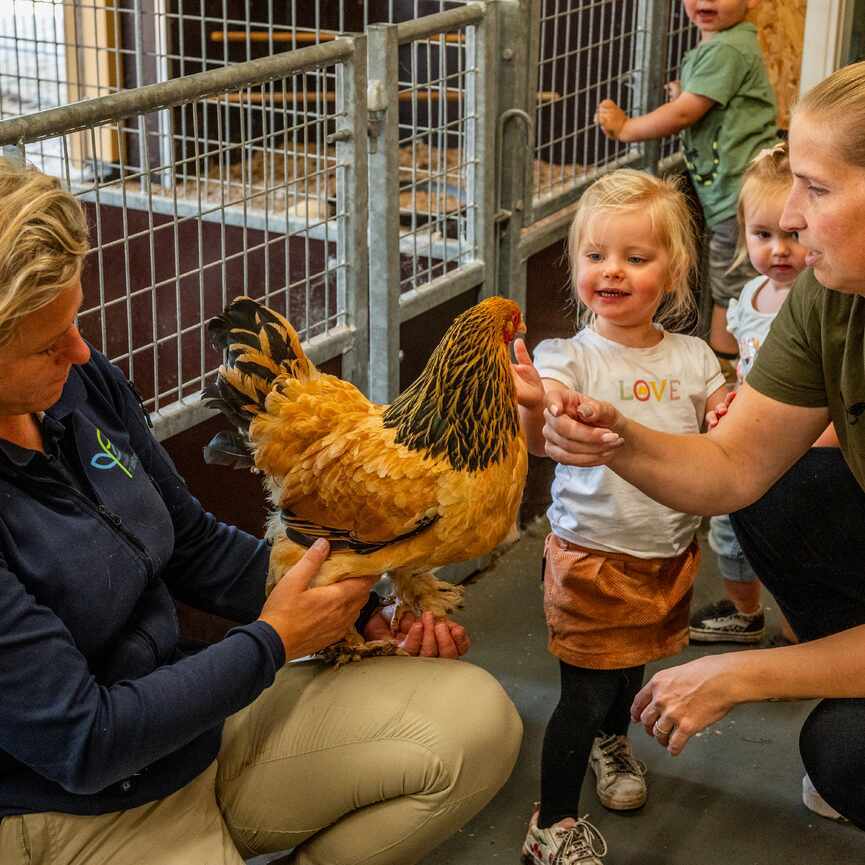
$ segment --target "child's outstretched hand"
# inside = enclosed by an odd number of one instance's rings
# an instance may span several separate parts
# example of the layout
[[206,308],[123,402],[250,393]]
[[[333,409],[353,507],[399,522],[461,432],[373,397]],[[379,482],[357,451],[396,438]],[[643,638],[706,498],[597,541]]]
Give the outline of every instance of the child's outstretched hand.
[[724,402],[720,403],[712,410],[706,413],[705,420],[705,426],[707,431],[711,430],[717,427],[722,417],[728,412],[729,408],[736,396],[737,391],[731,391],[725,398]]
[[601,127],[604,133],[609,137],[615,140],[619,139],[623,129],[629,118],[622,109],[612,100],[606,99],[601,102],[598,107],[595,116],[595,120]]
[[544,387],[540,376],[534,366],[524,340],[517,338],[514,342],[514,351],[516,362],[511,364],[511,368],[517,394],[517,401],[520,406],[529,409],[535,409],[541,407],[544,401]]

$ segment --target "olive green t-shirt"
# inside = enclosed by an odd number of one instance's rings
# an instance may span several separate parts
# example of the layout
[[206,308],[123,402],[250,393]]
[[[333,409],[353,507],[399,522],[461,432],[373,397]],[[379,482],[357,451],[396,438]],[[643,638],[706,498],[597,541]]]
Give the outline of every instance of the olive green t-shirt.
[[800,276],[771,326],[767,339],[758,352],[755,363],[747,377],[747,384],[761,393],[782,403],[806,407],[827,407],[837,432],[845,458],[860,486],[865,490],[865,296],[824,289],[810,269]]
[[747,21],[719,32],[711,39],[700,44],[684,56],[681,74],[682,91],[708,97],[716,103],[700,120],[680,133],[685,161],[698,194],[707,224],[713,226],[735,215],[737,200],[743,174],[748,164],[759,151],[774,144],[777,136],[775,98],[764,64],[755,26]]

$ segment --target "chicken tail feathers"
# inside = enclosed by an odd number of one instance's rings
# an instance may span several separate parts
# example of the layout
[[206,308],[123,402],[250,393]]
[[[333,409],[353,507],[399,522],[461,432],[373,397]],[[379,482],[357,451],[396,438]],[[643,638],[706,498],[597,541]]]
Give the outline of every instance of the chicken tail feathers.
[[288,538],[299,545],[308,548],[320,537],[328,539],[332,552],[346,551],[361,555],[368,555],[376,552],[387,546],[407,540],[419,534],[438,521],[440,515],[421,518],[411,530],[387,539],[372,541],[364,541],[348,530],[321,525],[300,518],[287,509],[282,509],[281,516],[285,533]]
[[265,410],[265,401],[278,377],[287,376],[300,379],[309,377],[314,368],[304,353],[297,333],[288,320],[278,313],[248,297],[238,297],[222,313],[208,322],[208,331],[214,346],[223,350],[225,358],[214,383],[205,388],[203,396],[208,406],[219,409],[240,430],[245,433],[254,417]]

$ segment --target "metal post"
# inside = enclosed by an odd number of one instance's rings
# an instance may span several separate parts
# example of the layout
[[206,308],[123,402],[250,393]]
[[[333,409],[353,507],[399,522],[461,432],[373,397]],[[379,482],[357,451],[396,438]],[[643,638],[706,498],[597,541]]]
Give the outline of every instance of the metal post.
[[486,12],[483,22],[465,32],[467,65],[474,70],[473,79],[466,90],[466,117],[471,118],[470,133],[466,139],[468,165],[466,187],[475,205],[474,217],[468,226],[467,237],[470,247],[484,263],[485,267],[481,296],[485,297],[500,293],[495,278],[495,247],[494,226],[496,173],[495,144],[497,110],[495,84],[497,0],[486,3]]
[[371,184],[376,192],[369,201],[369,392],[371,400],[388,404],[399,392],[400,311],[399,192],[398,34],[396,24],[375,24],[367,29],[369,137],[368,170]]
[[[633,110],[640,115],[649,113],[662,105],[665,99],[664,88],[668,49],[668,26],[670,18],[671,0],[639,0],[635,53],[634,92]],[[653,172],[657,171],[661,150],[661,140],[652,140],[643,143],[643,162],[646,169]]]
[[[167,0],[156,0],[154,11],[154,20],[155,60],[157,81],[170,81],[170,70],[169,55],[171,47]],[[162,110],[157,115],[161,170],[159,174],[160,182],[164,190],[169,189],[175,181],[171,167],[174,161],[175,149],[173,115],[172,110]],[[181,150],[186,144],[185,139],[181,145]],[[142,82],[138,80],[139,87]]]
[[[542,0],[531,0],[526,5],[524,15],[529,16],[525,22],[527,53],[525,62],[527,77],[523,105],[532,123],[535,131],[540,123],[538,108],[537,92],[540,88],[540,39],[541,29],[544,25],[542,21]],[[525,192],[523,199],[522,220],[524,227],[534,222],[533,203],[536,191],[534,165],[536,157],[541,158],[537,152],[538,132],[533,131],[529,138],[522,168],[523,174],[523,188]]]
[[341,255],[337,275],[338,297],[344,297],[348,322],[353,328],[355,336],[351,348],[342,354],[342,374],[364,392],[369,390],[369,326],[368,279],[369,273],[367,237],[368,198],[367,149],[367,41],[365,36],[355,36],[352,58],[341,65],[342,97],[335,136],[337,164],[344,173],[344,183],[337,182],[338,241],[337,248]]
[[498,147],[502,157],[497,166],[496,212],[494,217],[496,238],[495,281],[497,292],[513,299],[525,310],[525,265],[520,256],[520,238],[524,222],[525,197],[532,193],[526,186],[525,159],[531,161],[534,142],[533,123],[523,108],[527,105],[529,28],[536,25],[537,14],[530,20],[530,9],[537,4],[537,0],[502,0],[496,4],[498,14],[498,52],[496,70],[498,85]]

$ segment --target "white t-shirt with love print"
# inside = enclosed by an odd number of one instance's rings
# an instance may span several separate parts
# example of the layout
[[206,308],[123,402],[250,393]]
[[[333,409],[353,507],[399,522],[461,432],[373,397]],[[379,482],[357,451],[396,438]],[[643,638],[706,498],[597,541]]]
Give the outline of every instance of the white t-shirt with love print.
[[[535,348],[534,363],[542,378],[552,379],[574,390],[615,405],[623,415],[653,429],[675,433],[695,433],[701,430],[705,415],[707,398],[725,383],[719,362],[707,344],[699,338],[664,331],[662,341],[650,348],[631,348],[609,340],[587,327],[569,339],[544,340]],[[605,466],[585,468],[557,465],[548,517],[554,532],[565,540],[597,550],[626,553],[640,558],[670,558],[686,550],[700,522],[700,517],[677,512],[654,501]]]

